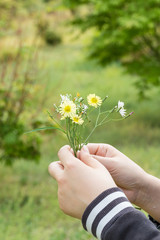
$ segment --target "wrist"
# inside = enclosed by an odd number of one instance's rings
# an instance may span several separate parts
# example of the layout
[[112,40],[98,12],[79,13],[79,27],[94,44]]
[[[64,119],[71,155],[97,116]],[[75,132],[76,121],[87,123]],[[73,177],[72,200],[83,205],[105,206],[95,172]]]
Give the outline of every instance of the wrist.
[[135,200],[133,203],[138,206],[142,208],[143,210],[145,207],[147,203],[147,206],[150,199],[149,198],[149,194],[148,194],[150,190],[149,189],[151,184],[150,183],[150,177],[151,175],[145,172],[144,173],[139,181],[139,186],[136,190],[136,194],[134,195],[136,195]]
[[150,215],[157,221],[160,222],[160,214],[159,216],[160,210],[159,200],[160,198],[160,179],[157,178],[151,175],[146,173],[142,186],[139,191],[137,197],[135,204],[140,207]]

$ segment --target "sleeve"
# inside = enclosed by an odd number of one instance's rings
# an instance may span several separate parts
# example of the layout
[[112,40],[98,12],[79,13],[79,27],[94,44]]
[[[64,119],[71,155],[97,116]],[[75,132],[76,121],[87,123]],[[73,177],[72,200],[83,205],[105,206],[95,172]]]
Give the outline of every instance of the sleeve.
[[112,188],[105,191],[99,195],[96,199],[92,201],[86,209],[82,217],[82,223],[85,230],[91,233],[100,240],[143,240],[160,240],[160,232],[156,228],[153,223],[149,221],[143,213],[135,209],[132,205],[128,200],[124,193],[118,188]]
[[150,216],[148,216],[150,221],[155,225],[158,230],[160,230],[160,223],[158,222],[153,218],[149,215]]

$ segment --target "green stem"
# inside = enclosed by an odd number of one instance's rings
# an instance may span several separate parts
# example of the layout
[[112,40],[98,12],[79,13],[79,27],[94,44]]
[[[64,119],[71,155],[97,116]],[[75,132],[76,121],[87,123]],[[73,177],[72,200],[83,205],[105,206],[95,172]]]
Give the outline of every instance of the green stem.
[[49,116],[59,127],[65,131],[64,129],[58,122],[49,112],[48,110],[47,112]]
[[105,118],[104,116],[104,118],[100,123],[99,125],[103,124],[108,117],[114,110],[116,108],[111,109],[113,110],[107,111],[109,112]]
[[104,114],[108,112],[108,113],[112,111],[110,110],[105,111],[100,113],[101,115]]
[[98,122],[100,115],[100,108],[99,106],[99,110],[98,114],[95,125],[91,132],[86,139],[84,143],[85,144],[87,144],[87,142],[90,137],[93,133],[97,127],[98,126]]
[[86,139],[84,143],[84,144],[88,144],[87,143],[88,140],[95,130],[97,126],[95,124],[95,126],[92,130],[91,132]]
[[[87,142],[90,137],[98,126],[100,126],[108,122],[113,121],[119,121],[123,120],[123,118],[119,119],[110,119],[106,121],[106,120],[109,116],[114,110],[116,108],[111,109],[113,110],[102,112],[100,112],[100,108],[99,107],[99,112],[97,117],[95,125],[88,137],[86,139],[84,143],[85,144],[87,144]],[[104,117],[100,123],[98,123],[99,118],[101,114],[105,113],[108,112],[107,116]]]
[[111,121],[120,121],[125,119],[122,118],[120,119],[109,119],[109,120],[99,124],[97,125],[100,126]]

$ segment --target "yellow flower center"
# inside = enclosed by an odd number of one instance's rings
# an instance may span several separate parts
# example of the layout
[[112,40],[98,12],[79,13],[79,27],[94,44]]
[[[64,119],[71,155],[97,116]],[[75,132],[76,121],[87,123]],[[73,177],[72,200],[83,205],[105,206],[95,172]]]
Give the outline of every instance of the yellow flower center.
[[91,99],[92,103],[95,103],[95,105],[98,101],[99,100],[95,97],[94,97]]
[[68,104],[66,107],[65,105],[64,112],[70,113],[68,112],[71,112],[71,108]]
[[79,118],[77,117],[75,117],[73,118],[74,122],[78,122],[79,120]]

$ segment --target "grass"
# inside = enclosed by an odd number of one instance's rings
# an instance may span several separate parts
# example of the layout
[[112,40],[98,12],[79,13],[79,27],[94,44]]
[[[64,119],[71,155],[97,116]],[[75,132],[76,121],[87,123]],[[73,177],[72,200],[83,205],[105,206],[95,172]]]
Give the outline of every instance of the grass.
[[[160,152],[159,146],[160,138],[160,117],[159,106],[160,102],[158,89],[153,89],[149,94],[153,98],[149,101],[140,102],[137,97],[137,92],[133,85],[137,78],[125,74],[122,68],[117,65],[112,65],[106,68],[98,67],[95,62],[86,60],[81,39],[71,43],[67,42],[59,47],[53,48],[42,48],[39,52],[39,73],[37,77],[45,90],[47,97],[45,107],[52,110],[53,103],[58,103],[60,94],[70,93],[75,94],[78,92],[85,97],[89,93],[95,93],[102,96],[109,95],[106,105],[110,108],[116,104],[118,100],[124,101],[128,110],[136,113],[130,118],[121,122],[109,124],[98,129],[89,141],[96,142],[107,142],[113,145],[143,167],[147,171],[160,178],[159,160]],[[66,143],[65,137],[61,134],[53,132],[49,137],[43,136],[44,140],[42,150],[42,158],[40,164],[30,163],[22,161],[17,161],[12,168],[8,168],[0,163],[0,174],[1,178],[0,185],[1,192],[0,197],[0,239],[7,240],[39,240],[43,239],[50,240],[91,240],[94,238],[83,230],[80,222],[65,215],[59,210],[57,198],[57,185],[50,177],[47,172],[48,164],[52,161],[57,160],[57,152],[60,147]],[[37,97],[32,107],[35,107],[39,100]],[[91,131],[91,125],[87,131]]]

